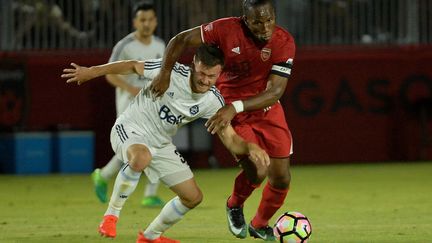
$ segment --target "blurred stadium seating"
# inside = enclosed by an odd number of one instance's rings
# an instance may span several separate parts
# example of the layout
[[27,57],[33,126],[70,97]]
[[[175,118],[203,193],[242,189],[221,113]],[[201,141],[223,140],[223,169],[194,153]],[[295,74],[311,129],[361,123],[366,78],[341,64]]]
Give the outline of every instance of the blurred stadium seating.
[[[293,74],[282,102],[286,108],[288,123],[294,135],[294,163],[321,163],[334,162],[432,159],[431,125],[432,73],[432,0],[276,0],[278,22],[294,35],[298,48]],[[100,0],[2,0],[0,11],[0,132],[29,131],[89,130],[95,131],[95,143],[96,163],[107,160],[111,155],[109,141],[109,131],[115,118],[114,91],[106,82],[102,81],[78,87],[67,87],[59,77],[61,70],[73,61],[83,65],[92,65],[107,62],[111,47],[131,30],[131,7],[138,1]],[[156,34],[168,42],[171,37],[183,30],[220,17],[241,15],[241,1],[223,0],[158,0],[153,2],[157,8],[159,25]],[[208,166],[208,157],[214,155],[210,161],[212,166],[233,166],[231,160],[219,143],[210,139],[200,123],[182,133],[178,142],[195,166]],[[188,61],[189,52],[183,60]]]

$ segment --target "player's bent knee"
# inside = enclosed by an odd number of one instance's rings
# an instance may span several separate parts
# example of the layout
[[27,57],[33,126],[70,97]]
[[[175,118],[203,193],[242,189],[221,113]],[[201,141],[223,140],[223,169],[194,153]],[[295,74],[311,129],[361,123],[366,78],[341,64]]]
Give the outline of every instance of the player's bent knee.
[[187,207],[192,209],[199,205],[202,201],[203,199],[203,195],[201,191],[199,190],[195,193],[191,194],[186,197],[181,198],[182,203]]
[[246,176],[251,183],[255,185],[261,184],[267,176],[268,171],[266,170],[268,169],[263,166],[261,166],[254,163],[247,158],[245,158],[239,161],[241,165],[246,175]]
[[141,171],[145,169],[149,164],[152,158],[151,154],[147,147],[143,145],[137,144],[128,147],[128,151],[127,149],[129,163],[131,168],[136,171]]
[[256,170],[255,174],[252,176],[250,178],[251,183],[256,185],[260,184],[264,181],[267,176],[267,170],[262,168],[257,170]]
[[289,188],[291,179],[291,177],[289,173],[288,174],[284,176],[280,176],[269,178],[269,181],[272,186],[278,189],[285,189]]

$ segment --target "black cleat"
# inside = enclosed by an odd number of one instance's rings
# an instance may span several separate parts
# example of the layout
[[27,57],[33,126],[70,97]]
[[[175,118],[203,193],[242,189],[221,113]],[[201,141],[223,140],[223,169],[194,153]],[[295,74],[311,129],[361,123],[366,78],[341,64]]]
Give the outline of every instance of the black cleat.
[[265,241],[274,241],[276,240],[274,235],[273,230],[270,226],[262,227],[264,228],[259,228],[255,229],[250,223],[248,229],[250,236],[261,239]]
[[228,223],[228,227],[231,233],[238,238],[244,239],[247,235],[247,231],[246,229],[247,227],[245,221],[242,207],[235,207],[229,208],[231,207],[226,206],[226,210]]

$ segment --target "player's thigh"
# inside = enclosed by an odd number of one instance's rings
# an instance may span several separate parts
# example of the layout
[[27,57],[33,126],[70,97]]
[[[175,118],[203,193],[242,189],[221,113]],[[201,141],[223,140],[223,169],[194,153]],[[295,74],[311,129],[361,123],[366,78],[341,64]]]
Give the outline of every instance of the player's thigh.
[[154,148],[154,151],[152,153],[153,158],[150,164],[144,171],[151,182],[156,182],[159,180],[169,187],[176,185],[192,178],[193,178],[193,174],[187,162],[179,152],[173,144],[168,144],[161,148]]
[[269,159],[271,160],[268,170],[268,179],[270,183],[274,186],[278,188],[285,188],[289,186],[291,178],[290,169],[290,161],[289,157],[287,158],[273,158]]
[[127,122],[115,123],[111,131],[110,139],[113,150],[120,159],[125,163],[130,161],[135,155],[140,157],[139,161],[145,161],[147,165],[152,158],[152,154],[154,153],[154,149],[151,145],[146,136],[140,135],[134,133],[132,128]]
[[184,204],[190,208],[192,208],[199,204],[202,200],[203,196],[201,191],[196,182],[194,178],[192,178],[170,187],[171,190],[178,195],[181,200]]
[[270,157],[279,158],[289,157],[293,152],[292,141],[292,137],[285,119],[284,113],[282,108],[279,103],[276,103],[269,111],[265,112],[265,116],[259,119],[255,118],[254,121],[253,126],[259,145],[266,150]]

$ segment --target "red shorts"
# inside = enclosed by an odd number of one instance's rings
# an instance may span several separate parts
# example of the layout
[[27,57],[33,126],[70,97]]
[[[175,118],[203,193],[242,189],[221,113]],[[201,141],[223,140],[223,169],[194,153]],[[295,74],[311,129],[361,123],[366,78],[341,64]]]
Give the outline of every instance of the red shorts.
[[292,153],[292,137],[286,121],[283,109],[279,102],[272,106],[266,111],[262,111],[244,112],[239,114],[233,119],[231,123],[237,133],[244,139],[249,142],[254,142],[266,150],[270,157],[277,158],[288,158]]

